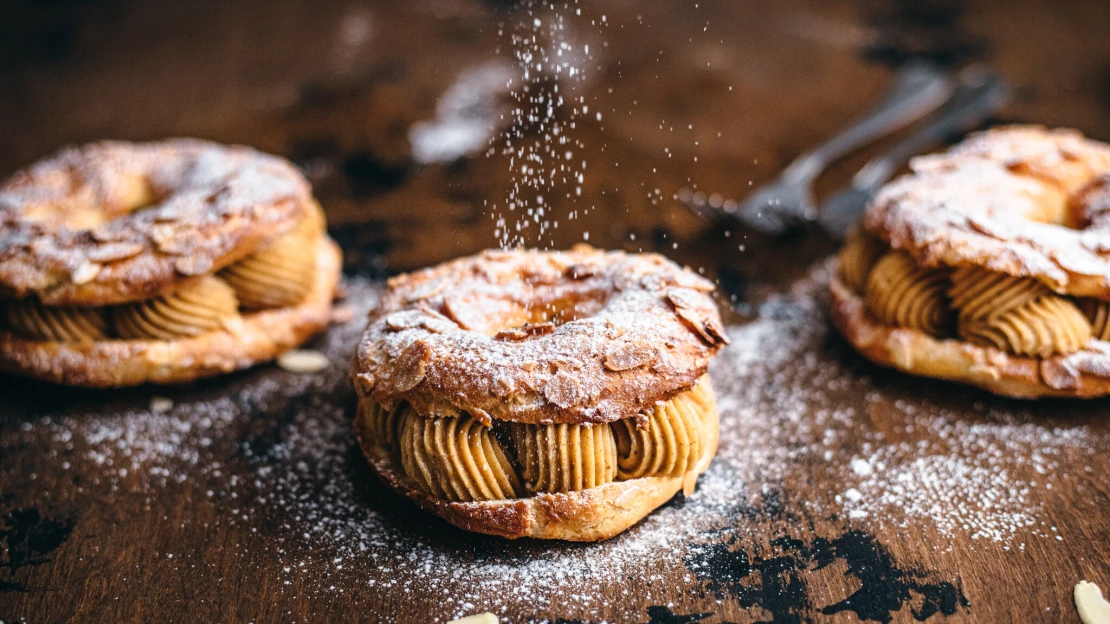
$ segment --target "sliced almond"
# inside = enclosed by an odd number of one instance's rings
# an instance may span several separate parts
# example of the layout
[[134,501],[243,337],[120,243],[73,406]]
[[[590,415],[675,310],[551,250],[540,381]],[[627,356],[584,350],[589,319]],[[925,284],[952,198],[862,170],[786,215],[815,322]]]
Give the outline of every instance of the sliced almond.
[[1110,603],[1105,600],[1098,585],[1085,581],[1080,581],[1073,589],[1073,597],[1080,620],[1085,624],[1110,624]]
[[96,278],[101,269],[101,265],[96,263],[84,260],[71,275],[72,282],[75,284],[86,284]]
[[212,260],[206,256],[196,255],[189,255],[178,258],[174,263],[174,267],[177,272],[183,275],[190,276],[201,275],[211,272],[213,265]]
[[161,396],[155,396],[151,398],[149,408],[153,414],[162,414],[168,412],[174,408],[174,400]]
[[327,368],[329,364],[328,358],[321,352],[309,350],[292,350],[283,354],[277,358],[277,363],[279,367],[289,372],[302,373],[312,373],[319,372]]
[[606,353],[602,364],[609,370],[617,372],[652,364],[658,359],[659,355],[657,350],[649,344],[642,342],[629,343],[625,342],[611,347]]
[[357,388],[363,396],[369,396],[373,390],[376,384],[374,377],[368,373],[360,373],[355,376],[355,381]]
[[550,378],[544,388],[544,396],[552,403],[561,408],[569,408],[580,403],[586,398],[584,391],[576,377],[564,370],[560,370]]
[[498,624],[499,620],[493,613],[485,613],[467,616],[462,618],[449,621],[448,624]]
[[93,261],[109,263],[118,261],[133,257],[143,251],[143,246],[135,243],[113,243],[100,246],[89,251],[88,258]]
[[391,379],[394,392],[405,392],[417,386],[424,379],[426,368],[431,356],[431,348],[425,341],[416,341],[407,347],[396,360],[396,371]]

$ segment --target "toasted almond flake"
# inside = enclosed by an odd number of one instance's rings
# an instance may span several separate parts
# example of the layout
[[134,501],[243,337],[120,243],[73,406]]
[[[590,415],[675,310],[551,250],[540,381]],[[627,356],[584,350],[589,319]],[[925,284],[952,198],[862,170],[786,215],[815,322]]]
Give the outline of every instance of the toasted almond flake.
[[81,264],[72,274],[71,278],[74,284],[84,284],[89,282],[96,278],[101,269],[101,265],[85,260]]
[[405,349],[397,359],[397,367],[392,379],[393,391],[400,392],[405,392],[417,386],[424,378],[427,365],[431,357],[431,349],[425,341],[417,341]]
[[212,260],[208,257],[197,255],[179,257],[174,263],[174,267],[177,272],[183,275],[190,276],[201,275],[210,272],[213,266]]
[[143,251],[142,245],[131,243],[114,243],[102,245],[89,251],[88,256],[90,261],[109,263],[118,261],[133,257]]
[[174,408],[174,400],[161,396],[155,396],[151,398],[149,408],[152,414],[162,414],[168,412]]
[[1073,592],[1074,601],[1081,621],[1085,624],[1110,624],[1110,603],[1104,598],[1098,585],[1084,580],[1075,585]]
[[307,350],[292,350],[283,354],[277,358],[277,363],[279,367],[287,371],[298,373],[312,373],[321,371],[327,368],[329,363],[327,358],[324,354],[317,351]]
[[511,330],[504,330],[497,333],[494,337],[495,340],[510,341],[517,341],[526,339],[529,336],[524,332],[518,329],[513,329]]
[[659,357],[658,351],[649,344],[642,342],[631,343],[623,342],[612,347],[606,352],[603,362],[604,367],[612,371],[623,371],[654,363]]
[[467,616],[459,619],[452,620],[447,624],[498,624],[499,620],[493,613],[485,613]]
[[368,396],[373,390],[376,384],[374,377],[368,373],[360,373],[355,376],[355,381],[357,388],[363,396]]
[[544,396],[552,403],[561,408],[565,409],[577,405],[586,399],[584,390],[576,377],[561,368],[556,374],[549,379],[544,389]]
[[392,331],[403,331],[411,328],[416,325],[412,314],[403,311],[391,314],[385,318],[385,323],[387,328]]

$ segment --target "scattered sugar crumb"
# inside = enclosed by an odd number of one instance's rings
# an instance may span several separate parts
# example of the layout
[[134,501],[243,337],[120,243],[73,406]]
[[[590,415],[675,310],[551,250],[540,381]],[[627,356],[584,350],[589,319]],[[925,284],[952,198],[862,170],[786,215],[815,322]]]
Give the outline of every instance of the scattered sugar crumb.
[[874,471],[871,465],[867,460],[855,458],[850,463],[851,470],[857,475],[866,477],[872,475]]

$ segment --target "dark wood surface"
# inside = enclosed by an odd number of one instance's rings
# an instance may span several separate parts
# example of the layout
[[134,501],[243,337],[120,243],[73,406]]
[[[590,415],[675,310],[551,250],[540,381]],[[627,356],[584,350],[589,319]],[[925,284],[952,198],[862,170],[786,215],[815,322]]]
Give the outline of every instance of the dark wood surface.
[[[308,172],[346,254],[353,320],[312,343],[331,357],[329,370],[300,376],[268,366],[187,387],[100,392],[59,389],[8,378],[0,382],[0,621],[443,621],[462,614],[495,611],[507,621],[639,622],[858,621],[1076,621],[1070,588],[1083,577],[1110,589],[1110,430],[1107,401],[1024,403],[883,371],[865,363],[825,328],[823,281],[833,244],[815,233],[772,240],[710,228],[687,214],[673,197],[683,188],[738,197],[868,106],[900,61],[920,55],[954,66],[981,60],[997,66],[1015,86],[1015,99],[995,120],[1070,126],[1110,140],[1110,4],[1102,2],[817,1],[559,3],[567,40],[592,46],[582,79],[558,84],[589,102],[591,114],[556,113],[586,165],[580,196],[563,183],[545,193],[558,228],[524,230],[528,242],[561,247],[583,239],[602,247],[660,251],[719,280],[734,342],[711,369],[722,400],[722,447],[695,495],[674,501],[626,534],[599,546],[507,541],[466,534],[422,514],[375,483],[352,444],[346,358],[383,276],[498,245],[494,222],[519,180],[497,142],[447,163],[420,163],[409,140],[413,125],[435,119],[437,102],[476,67],[515,72],[512,37],[552,11],[460,0],[362,3],[69,1],[4,3],[0,15],[0,175],[70,143],[106,138],[144,140],[184,134],[247,144],[292,158]],[[859,153],[820,181],[822,195],[842,183],[868,156]],[[485,104],[512,107],[512,97],[495,89]],[[151,412],[155,396],[173,400],[169,412]],[[520,142],[543,135],[534,123],[521,129]]]

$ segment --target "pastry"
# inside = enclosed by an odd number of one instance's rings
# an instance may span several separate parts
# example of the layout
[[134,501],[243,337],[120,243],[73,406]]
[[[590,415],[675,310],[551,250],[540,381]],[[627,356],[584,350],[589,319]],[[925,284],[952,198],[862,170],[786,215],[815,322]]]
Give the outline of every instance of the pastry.
[[1110,172],[1110,147],[1068,130],[1016,125],[978,133],[945,153],[915,158],[909,173],[883,188],[868,208],[859,231],[850,236],[840,255],[839,270],[832,280],[832,314],[835,325],[856,349],[874,362],[915,374],[971,384],[998,394],[1017,397],[1065,396],[1092,397],[1110,393],[1110,250]]
[[61,384],[98,387],[177,382],[228,372],[268,360],[296,346],[327,325],[340,267],[338,248],[325,234],[323,215],[305,179],[288,161],[252,150],[185,138],[155,143],[104,142],[69,148],[12,175],[0,188],[0,369]]
[[711,357],[727,342],[707,281],[658,255],[607,252],[580,245],[569,252],[491,251],[392,279],[370,321],[355,357],[353,379],[359,399],[356,429],[363,451],[383,482],[427,510],[464,529],[513,538],[530,537],[584,541],[604,540],[626,529],[681,490],[690,493],[715,454],[718,424],[715,397],[706,371]]

